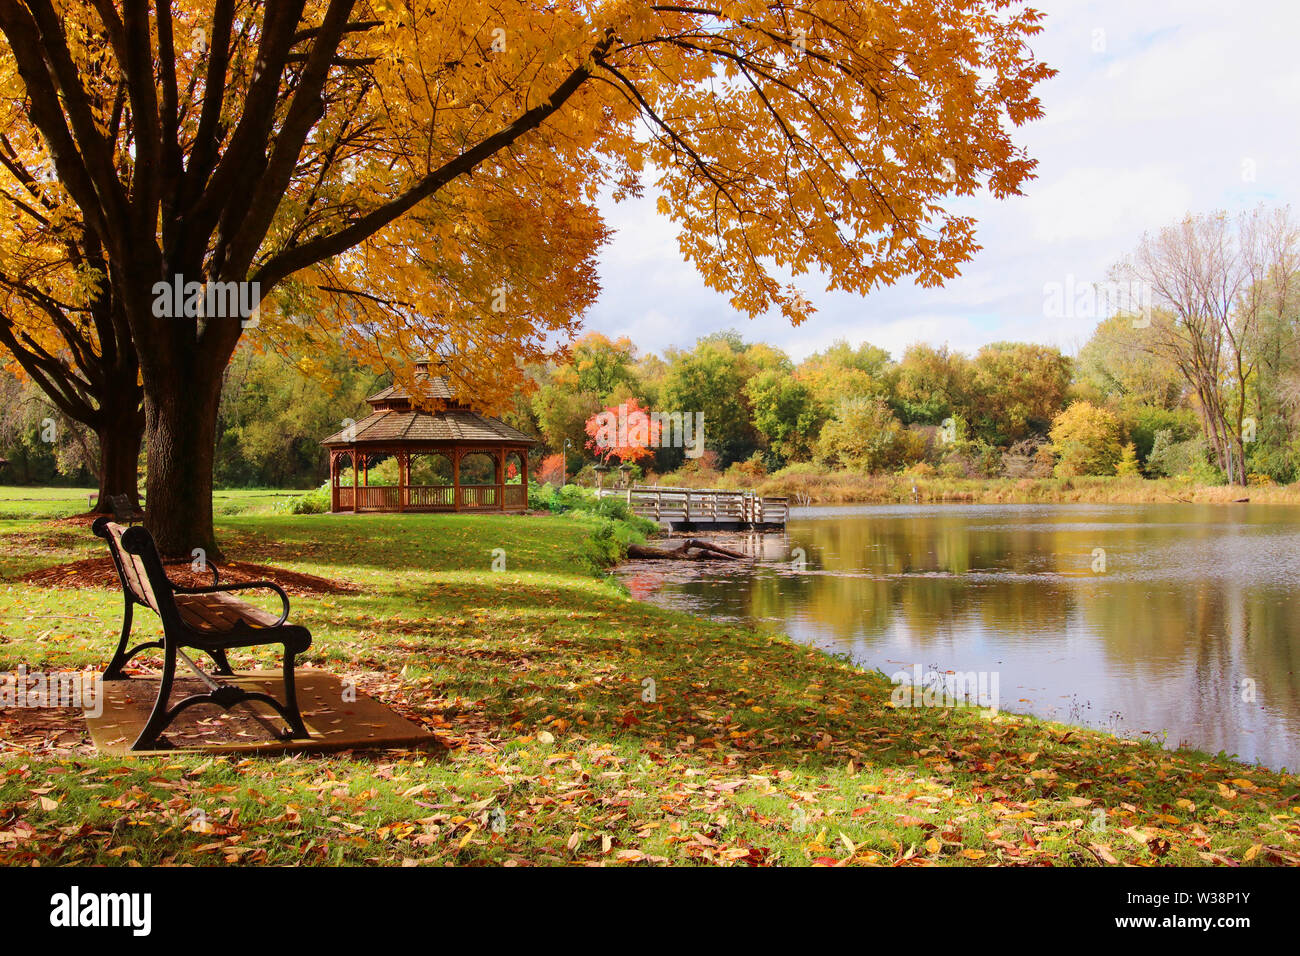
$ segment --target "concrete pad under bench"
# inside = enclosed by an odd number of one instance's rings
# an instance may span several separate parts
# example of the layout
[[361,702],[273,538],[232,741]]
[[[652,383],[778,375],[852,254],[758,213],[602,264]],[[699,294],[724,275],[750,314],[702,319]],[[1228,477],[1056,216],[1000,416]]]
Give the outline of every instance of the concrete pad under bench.
[[[102,702],[98,717],[89,709],[84,713],[92,739],[99,752],[118,755],[193,752],[252,755],[288,753],[322,753],[364,749],[405,748],[441,748],[445,746],[433,734],[360,691],[348,691],[356,700],[344,700],[344,683],[333,673],[302,667],[296,671],[297,697],[311,739],[284,741],[272,736],[285,725],[282,718],[262,702],[244,702],[225,712],[215,705],[199,705],[184,710],[164,733],[175,749],[140,751],[128,750],[146,723],[158,693],[158,677],[133,677],[127,680],[96,681]],[[219,680],[280,698],[283,694],[282,672],[278,670],[240,671]],[[208,689],[196,678],[178,678],[173,688],[170,705]]]

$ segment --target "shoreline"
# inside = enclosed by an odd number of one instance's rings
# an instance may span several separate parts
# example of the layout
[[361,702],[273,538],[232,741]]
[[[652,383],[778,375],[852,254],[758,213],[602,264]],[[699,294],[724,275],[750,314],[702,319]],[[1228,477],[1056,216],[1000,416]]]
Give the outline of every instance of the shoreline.
[[1300,482],[1289,485],[1261,484],[1246,486],[1218,485],[1198,485],[1179,479],[1113,478],[1105,477],[1045,478],[946,479],[905,475],[866,475],[850,473],[782,475],[778,473],[753,483],[756,491],[761,495],[788,497],[792,506],[847,504],[957,503],[990,504],[1099,503],[1116,504],[1230,504],[1243,503],[1300,505]]

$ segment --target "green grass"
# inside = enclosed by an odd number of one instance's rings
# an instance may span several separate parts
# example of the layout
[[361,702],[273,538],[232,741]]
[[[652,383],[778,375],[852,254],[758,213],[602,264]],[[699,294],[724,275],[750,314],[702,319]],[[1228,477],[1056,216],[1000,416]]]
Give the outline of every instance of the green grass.
[[96,494],[98,489],[89,488],[38,487],[0,485],[0,519],[23,519],[63,517],[87,511],[90,507],[88,496]]
[[[96,488],[77,488],[0,485],[0,519],[59,518],[87,512],[90,506],[88,496],[97,494]],[[303,492],[274,489],[225,489],[214,492],[214,513],[224,515],[247,513],[272,513],[280,504]]]
[[[359,583],[365,593],[294,601],[295,617],[314,633],[308,663],[360,679],[363,688],[432,726],[452,747],[448,753],[238,759],[197,755],[132,759],[6,746],[0,752],[0,863],[567,863],[574,862],[946,864],[1296,863],[1300,821],[1297,780],[1289,775],[1006,713],[890,707],[887,679],[794,643],[779,633],[705,621],[635,602],[592,570],[595,519],[570,516],[301,516],[246,514],[219,518],[219,535],[228,556]],[[0,586],[0,668],[55,669],[103,664],[117,632],[121,598],[112,592],[39,589],[12,582],[13,571],[96,552],[54,523],[31,520],[0,523],[6,561]],[[492,571],[493,548],[505,549],[506,570]]]

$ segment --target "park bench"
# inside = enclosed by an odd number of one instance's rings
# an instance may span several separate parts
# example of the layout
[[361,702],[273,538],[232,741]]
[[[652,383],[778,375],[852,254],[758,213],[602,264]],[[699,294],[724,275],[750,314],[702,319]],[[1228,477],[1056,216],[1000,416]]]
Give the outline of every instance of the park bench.
[[[294,680],[294,658],[311,647],[310,633],[305,627],[287,624],[289,600],[282,588],[268,581],[221,585],[215,566],[211,587],[189,587],[175,584],[168,578],[151,535],[143,526],[125,528],[106,516],[96,520],[92,531],[107,542],[121,581],[124,601],[124,617],[118,648],[102,676],[103,680],[127,680],[123,668],[137,653],[150,648],[162,649],[164,660],[162,677],[151,715],[131,748],[136,751],[169,747],[162,734],[180,712],[196,704],[211,703],[227,709],[249,700],[269,704],[289,725],[276,735],[283,740],[309,737],[298,708]],[[185,652],[186,648],[202,651],[216,663],[215,677],[234,676],[226,656],[227,649],[277,644],[284,646],[283,675],[285,700],[283,704],[270,695],[221,682],[205,672]],[[127,651],[135,604],[150,608],[161,618],[163,639],[144,643]],[[207,693],[191,695],[168,707],[179,656],[209,689]],[[273,590],[279,595],[284,608],[279,618],[233,596],[228,592],[256,588]]]
[[130,525],[139,518],[140,513],[128,494],[119,494],[108,497],[109,504],[112,511],[114,523]]

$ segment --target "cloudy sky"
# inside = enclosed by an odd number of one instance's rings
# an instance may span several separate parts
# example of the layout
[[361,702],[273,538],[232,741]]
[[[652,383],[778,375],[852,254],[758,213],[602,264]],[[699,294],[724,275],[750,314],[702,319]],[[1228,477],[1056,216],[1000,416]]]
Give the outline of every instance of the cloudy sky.
[[820,311],[797,330],[776,315],[752,320],[731,310],[725,298],[706,288],[678,253],[672,224],[654,215],[654,196],[607,210],[618,235],[601,256],[603,295],[588,317],[587,328],[630,337],[646,351],[689,345],[701,335],[735,326],[748,338],[778,345],[798,359],[841,338],[884,346],[897,357],[908,343],[924,341],[970,351],[987,342],[1008,339],[1039,342],[1075,352],[1096,325],[1095,317],[1045,318],[1045,285],[1104,280],[1109,265],[1132,248],[1142,233],[1176,221],[1189,212],[1245,209],[1259,203],[1300,206],[1300,62],[1295,46],[1300,30],[1300,3],[1292,0],[1037,0],[1048,19],[1034,46],[1036,54],[1061,73],[1039,89],[1046,117],[1016,133],[1039,163],[1038,176],[1017,199],[970,201],[983,249],[956,280],[939,289],[922,289],[905,282],[861,297],[827,293],[805,276],[805,292]]

